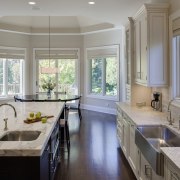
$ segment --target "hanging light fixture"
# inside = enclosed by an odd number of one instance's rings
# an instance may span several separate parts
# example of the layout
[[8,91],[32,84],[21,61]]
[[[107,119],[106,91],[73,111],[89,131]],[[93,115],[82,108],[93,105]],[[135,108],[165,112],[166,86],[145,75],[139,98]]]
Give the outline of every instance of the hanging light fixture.
[[49,50],[48,48],[49,54],[49,67],[41,67],[41,73],[44,74],[54,74],[59,72],[57,71],[59,71],[57,67],[52,67],[50,66],[51,56],[50,40],[50,15],[49,17]]

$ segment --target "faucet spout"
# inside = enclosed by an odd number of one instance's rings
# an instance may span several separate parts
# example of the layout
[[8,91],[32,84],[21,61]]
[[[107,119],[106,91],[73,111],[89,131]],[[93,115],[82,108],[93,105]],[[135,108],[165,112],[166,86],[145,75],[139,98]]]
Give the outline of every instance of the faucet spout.
[[13,105],[6,103],[2,103],[4,104],[0,104],[0,107],[4,106],[4,105],[12,107],[12,108],[14,111],[14,117],[17,117],[17,113],[15,107]]
[[169,120],[169,125],[172,125],[174,121],[174,119],[172,119],[171,113],[170,106],[173,100],[170,100],[168,104],[168,109],[167,110],[169,113],[169,118],[167,117],[168,122]]

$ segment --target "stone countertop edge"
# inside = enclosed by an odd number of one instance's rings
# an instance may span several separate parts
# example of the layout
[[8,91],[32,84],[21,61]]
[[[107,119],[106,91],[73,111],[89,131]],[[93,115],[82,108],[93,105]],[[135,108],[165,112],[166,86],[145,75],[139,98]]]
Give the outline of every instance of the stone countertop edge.
[[[14,119],[9,119],[8,125],[9,131],[20,130],[37,130],[41,131],[41,133],[39,137],[35,140],[31,141],[0,141],[0,156],[41,156],[46,146],[54,128],[56,124],[59,119],[64,107],[64,102],[49,102],[51,103],[45,102],[16,102],[12,103],[9,104],[11,104],[16,108],[17,112],[17,117],[15,121],[15,119],[13,115],[12,117],[13,111],[14,110],[8,109],[8,112],[5,113],[1,106],[0,111],[1,115],[3,113],[2,112],[7,115],[8,114],[8,118],[14,118]],[[54,117],[50,119],[52,120],[47,120],[47,123],[35,122],[37,123],[27,124],[22,121],[26,118],[28,113],[31,112],[38,112],[40,111],[44,115],[54,115]],[[0,137],[1,137],[7,132],[3,130],[4,126],[3,118],[3,114],[0,118]],[[7,107],[9,106],[5,106],[3,107]]]
[[[139,108],[136,106],[131,106],[130,104],[123,102],[117,102],[116,105],[120,107],[135,124],[135,125],[139,126],[140,125],[164,125],[171,129],[171,130],[179,135],[180,135],[180,131],[177,130],[177,128],[174,128],[168,124],[167,119],[166,121],[167,114],[163,112],[154,111],[151,107],[147,106]],[[163,147],[162,146],[161,151],[165,156],[168,159],[180,170],[180,147]]]

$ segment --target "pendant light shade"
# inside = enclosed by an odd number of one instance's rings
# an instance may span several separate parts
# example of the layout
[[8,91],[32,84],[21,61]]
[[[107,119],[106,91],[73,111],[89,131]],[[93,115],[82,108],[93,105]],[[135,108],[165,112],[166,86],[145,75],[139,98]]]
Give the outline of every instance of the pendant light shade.
[[56,67],[50,67],[51,55],[50,39],[50,15],[49,17],[49,48],[48,46],[49,50],[49,67],[41,67],[41,73],[44,74],[54,74],[59,72],[58,68]]

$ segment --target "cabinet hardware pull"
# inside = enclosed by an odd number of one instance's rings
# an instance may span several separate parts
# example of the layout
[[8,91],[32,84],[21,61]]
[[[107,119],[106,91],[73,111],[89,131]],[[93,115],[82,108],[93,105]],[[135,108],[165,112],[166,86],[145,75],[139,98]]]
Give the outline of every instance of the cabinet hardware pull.
[[151,165],[145,165],[145,174],[146,176],[151,178],[152,176],[152,170],[150,166]]

